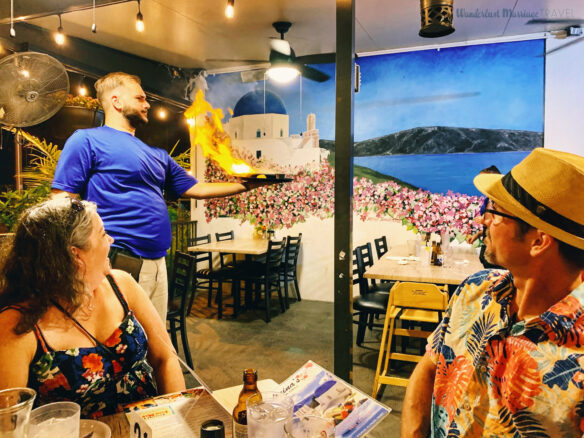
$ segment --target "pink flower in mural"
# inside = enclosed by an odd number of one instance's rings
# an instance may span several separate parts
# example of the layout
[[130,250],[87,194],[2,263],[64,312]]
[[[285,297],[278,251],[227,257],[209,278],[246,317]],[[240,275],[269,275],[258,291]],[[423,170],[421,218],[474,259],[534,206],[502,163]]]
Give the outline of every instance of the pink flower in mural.
[[[294,176],[294,180],[289,183],[264,187],[227,198],[205,200],[207,221],[224,216],[239,218],[243,224],[246,220],[258,228],[267,229],[289,228],[311,216],[323,219],[332,217],[334,213],[334,170],[326,160],[322,160],[320,169],[314,170],[303,169]],[[362,221],[372,218],[401,220],[402,224],[408,228],[423,232],[438,232],[447,230],[460,235],[470,235],[480,228],[473,218],[479,213],[482,197],[454,193],[438,194],[420,189],[414,190],[403,186],[393,181],[387,181],[375,184],[367,178],[354,179],[354,211]],[[219,167],[209,160],[206,172],[207,181],[217,181],[236,180],[225,175]],[[250,155],[240,157],[255,166],[257,161]],[[277,168],[273,170],[279,173],[291,173],[289,169]]]

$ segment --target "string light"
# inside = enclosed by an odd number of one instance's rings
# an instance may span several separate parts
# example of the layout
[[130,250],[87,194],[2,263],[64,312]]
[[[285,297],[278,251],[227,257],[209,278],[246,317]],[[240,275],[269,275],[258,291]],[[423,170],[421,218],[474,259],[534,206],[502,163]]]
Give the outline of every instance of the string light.
[[54,35],[55,42],[59,45],[63,45],[65,42],[65,36],[63,32],[62,22],[61,20],[61,16],[60,14],[58,15],[59,19],[59,26],[56,33]]
[[225,16],[230,19],[234,17],[234,0],[227,0],[227,5],[225,11]]
[[167,115],[167,113],[165,109],[161,107],[158,111],[158,113],[157,114],[159,119],[164,120],[166,119]]
[[145,28],[144,22],[143,20],[143,16],[141,12],[140,4],[140,0],[137,0],[138,6],[138,12],[136,16],[136,30],[139,32],[143,32]]
[[13,19],[14,15],[14,0],[11,0],[10,6],[11,6],[10,26],[10,32],[9,30],[10,37],[14,38],[16,37],[16,33],[14,27]]
[[92,24],[91,29],[92,33],[96,33],[97,31],[97,29],[95,17],[95,12],[96,8],[95,4],[95,0],[93,0],[92,15]]

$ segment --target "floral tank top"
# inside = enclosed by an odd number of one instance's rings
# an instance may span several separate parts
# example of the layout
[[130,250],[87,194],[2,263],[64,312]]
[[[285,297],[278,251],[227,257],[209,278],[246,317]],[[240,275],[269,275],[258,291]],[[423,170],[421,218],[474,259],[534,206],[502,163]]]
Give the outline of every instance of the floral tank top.
[[121,405],[154,396],[156,392],[153,382],[152,369],[146,360],[148,345],[147,337],[141,325],[136,319],[112,277],[108,275],[108,279],[125,312],[125,318],[104,343],[99,342],[73,317],[57,305],[59,309],[75,323],[77,327],[97,343],[95,347],[77,348],[59,351],[53,350],[46,341],[40,328],[35,325],[34,330],[37,340],[37,350],[29,370],[28,387],[37,390],[37,401],[40,405],[57,401],[73,401],[80,404],[82,418],[95,418],[121,411]]

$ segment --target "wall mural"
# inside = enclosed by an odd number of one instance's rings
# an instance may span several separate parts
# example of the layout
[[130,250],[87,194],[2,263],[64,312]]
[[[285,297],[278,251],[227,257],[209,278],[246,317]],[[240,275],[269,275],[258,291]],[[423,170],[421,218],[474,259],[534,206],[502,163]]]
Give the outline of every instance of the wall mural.
[[[475,231],[474,219],[482,199],[472,184],[472,179],[482,169],[495,164],[504,174],[532,150],[543,145],[544,81],[544,40],[518,42],[490,44],[366,57],[358,59],[362,75],[361,91],[355,95],[355,128],[354,209],[361,219],[374,218],[399,220],[409,229],[420,231],[440,231],[448,229],[461,237]],[[207,220],[222,216],[229,216],[253,223],[260,229],[275,229],[292,226],[309,216],[330,217],[334,212],[334,137],[335,97],[334,80],[318,83],[304,79],[285,86],[268,81],[244,82],[250,74],[230,73],[207,77],[207,99],[214,106],[226,110],[225,130],[229,133],[235,153],[257,167],[265,167],[295,175],[292,183],[261,189],[230,198],[206,201]],[[211,181],[227,178],[218,167],[209,161],[205,177]],[[334,64],[317,66],[334,78]]]

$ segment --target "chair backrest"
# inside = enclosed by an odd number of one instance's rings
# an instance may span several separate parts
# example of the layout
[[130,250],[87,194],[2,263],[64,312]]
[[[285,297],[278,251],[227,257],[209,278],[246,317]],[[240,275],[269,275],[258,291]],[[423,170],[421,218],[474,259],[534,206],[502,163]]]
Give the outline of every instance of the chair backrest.
[[353,283],[359,285],[359,291],[360,295],[364,295],[368,293],[369,289],[369,285],[367,280],[364,276],[366,268],[364,261],[363,254],[367,252],[367,245],[369,245],[369,251],[371,247],[369,243],[368,244],[356,247],[353,251]]
[[279,241],[275,240],[270,240],[268,243],[268,250],[266,255],[266,259],[265,263],[266,271],[265,275],[268,277],[275,276],[279,277],[279,273],[282,262],[282,257],[284,253],[285,249],[286,242],[286,238]]
[[[231,231],[222,233],[215,233],[216,242],[230,240],[234,240],[234,232],[232,229]],[[235,254],[231,253],[220,253],[220,259],[221,267],[225,267],[229,260],[228,258],[229,256],[234,263],[236,257]]]
[[396,282],[390,292],[390,305],[397,307],[424,309],[433,310],[445,310],[448,303],[448,289],[446,285],[440,287],[434,284],[427,283],[405,282]]
[[174,221],[171,223],[172,239],[170,251],[171,256],[176,251],[180,251],[184,252],[187,251],[188,246],[192,246],[192,241],[196,235],[196,231],[197,221],[193,220],[194,221]]
[[388,243],[386,237],[387,236],[381,236],[380,238],[374,239],[374,242],[378,259],[381,259],[383,255],[385,255],[388,251]]
[[[197,265],[202,262],[207,262],[208,264],[207,268],[211,268],[212,264],[212,259],[211,252],[196,252],[189,254],[194,258],[195,262],[196,269],[199,269]],[[207,233],[207,235],[195,237],[192,241],[192,246],[209,243],[211,243],[211,235]]]
[[196,264],[194,256],[178,251],[176,251],[174,255],[171,280],[169,284],[169,301],[173,301],[176,297],[181,296],[181,307],[183,310],[191,292],[193,275]]
[[288,236],[287,241],[284,258],[285,268],[288,269],[296,269],[300,248],[302,233],[297,236]]

